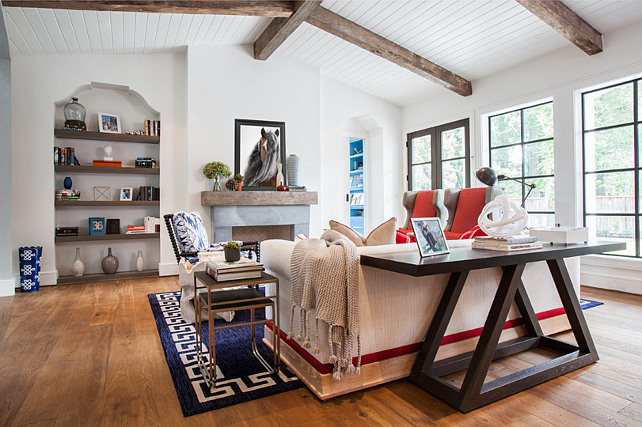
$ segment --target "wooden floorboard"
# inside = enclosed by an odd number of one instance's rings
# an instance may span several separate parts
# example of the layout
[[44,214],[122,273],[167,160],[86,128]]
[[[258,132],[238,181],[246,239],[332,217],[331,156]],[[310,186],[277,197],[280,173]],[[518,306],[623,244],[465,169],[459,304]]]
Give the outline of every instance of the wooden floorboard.
[[[582,288],[582,297],[606,303],[584,312],[601,358],[594,364],[466,414],[461,413],[406,380],[400,380],[322,402],[305,388],[186,418],[182,416],[146,294],[179,290],[176,276],[45,287],[36,292],[0,298],[0,426],[148,425],[181,425],[339,426],[474,425],[582,426],[603,425],[642,425],[642,297],[591,288]],[[493,361],[488,379],[501,377],[550,357],[545,351],[531,352]],[[573,343],[573,336],[568,332],[559,337]],[[452,374],[454,383],[463,377]]]

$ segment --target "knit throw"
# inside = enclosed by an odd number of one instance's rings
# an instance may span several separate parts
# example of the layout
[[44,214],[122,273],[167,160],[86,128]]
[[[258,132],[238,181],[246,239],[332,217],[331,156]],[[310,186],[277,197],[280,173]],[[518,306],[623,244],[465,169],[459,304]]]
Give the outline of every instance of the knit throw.
[[[319,239],[308,239],[300,241],[293,250],[291,260],[291,317],[289,338],[293,339],[293,323],[296,307],[300,308],[300,331],[296,339],[303,342],[303,348],[310,348],[310,312],[316,309],[315,326],[315,346],[312,353],[319,353],[319,319],[329,325],[329,335],[330,363],[334,364],[333,378],[341,379],[344,373],[360,373],[361,352],[359,312],[358,274],[359,258],[355,245],[341,234],[333,230],[326,230]],[[357,367],[353,363],[354,345],[356,349]]]

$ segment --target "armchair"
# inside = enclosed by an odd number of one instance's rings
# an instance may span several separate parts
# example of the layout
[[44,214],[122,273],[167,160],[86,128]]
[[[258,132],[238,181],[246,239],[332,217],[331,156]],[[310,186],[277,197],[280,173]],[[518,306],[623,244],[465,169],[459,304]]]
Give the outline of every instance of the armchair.
[[447,240],[464,239],[472,238],[478,235],[485,235],[478,226],[478,218],[486,204],[491,201],[498,195],[504,192],[498,187],[493,186],[491,187],[485,187],[458,189],[450,188],[446,189],[444,195],[444,203],[448,210],[448,220],[444,228],[444,232]]
[[403,226],[397,230],[396,243],[409,243],[417,241],[412,233],[412,227],[410,223],[410,218],[429,217],[439,217],[442,225],[446,224],[448,216],[448,212],[444,203],[444,192],[441,188],[436,190],[404,192],[402,203],[407,212],[406,221]]

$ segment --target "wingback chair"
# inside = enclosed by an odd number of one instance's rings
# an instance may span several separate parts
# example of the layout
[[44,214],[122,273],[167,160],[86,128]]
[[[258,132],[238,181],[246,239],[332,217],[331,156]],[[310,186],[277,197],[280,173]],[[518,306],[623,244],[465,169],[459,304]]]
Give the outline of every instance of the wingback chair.
[[433,217],[439,217],[443,227],[445,225],[448,217],[448,212],[444,203],[444,192],[441,188],[436,190],[404,192],[402,203],[407,212],[406,221],[403,226],[397,230],[396,243],[405,243],[417,241],[412,233],[412,226],[410,222],[410,218]]
[[485,235],[478,226],[478,218],[485,205],[492,200],[498,195],[504,193],[501,188],[494,186],[483,187],[459,189],[451,188],[446,189],[444,195],[444,203],[448,210],[449,216],[444,231],[447,240],[451,240],[474,237],[478,235]]

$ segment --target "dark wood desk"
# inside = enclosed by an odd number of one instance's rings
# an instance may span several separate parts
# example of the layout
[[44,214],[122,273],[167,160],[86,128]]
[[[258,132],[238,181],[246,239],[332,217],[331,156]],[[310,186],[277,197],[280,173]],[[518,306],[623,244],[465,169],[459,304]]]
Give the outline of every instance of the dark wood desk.
[[[450,277],[410,375],[410,380],[427,391],[462,411],[467,412],[516,393],[599,360],[598,356],[563,258],[621,250],[626,248],[625,243],[591,243],[565,246],[545,246],[541,249],[505,253],[496,251],[461,248],[452,248],[451,253],[422,259],[418,252],[392,253],[360,256],[360,264],[414,276],[450,273]],[[435,362],[436,355],[470,270],[501,266],[503,273],[476,349],[472,352]],[[546,260],[578,345],[570,344],[544,335],[540,326],[521,279],[525,264]],[[484,383],[490,365],[493,360],[537,347],[545,347],[553,349],[564,354],[549,361],[492,381]],[[497,344],[513,300],[522,315],[528,335],[499,344]],[[461,388],[456,387],[440,378],[467,369]]]

